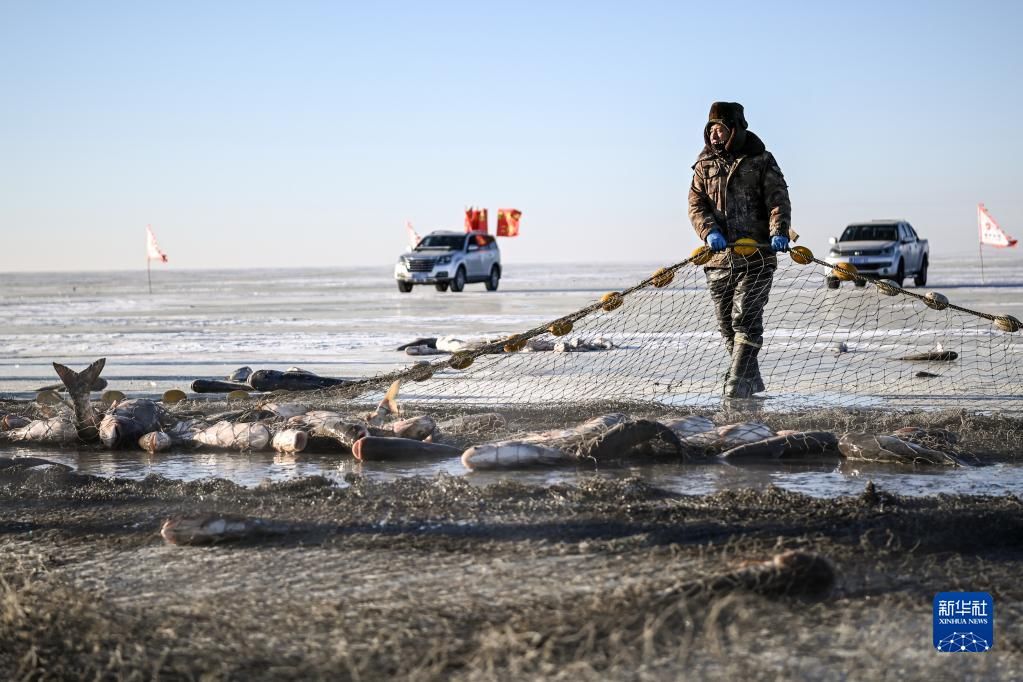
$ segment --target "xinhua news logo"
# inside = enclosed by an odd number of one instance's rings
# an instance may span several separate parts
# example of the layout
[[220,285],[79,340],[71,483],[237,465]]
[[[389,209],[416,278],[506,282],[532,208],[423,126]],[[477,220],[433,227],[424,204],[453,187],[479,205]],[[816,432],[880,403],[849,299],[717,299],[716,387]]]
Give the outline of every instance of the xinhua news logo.
[[936,595],[933,602],[933,644],[938,651],[947,653],[986,652],[994,646],[994,602],[990,594],[985,592],[943,592]]

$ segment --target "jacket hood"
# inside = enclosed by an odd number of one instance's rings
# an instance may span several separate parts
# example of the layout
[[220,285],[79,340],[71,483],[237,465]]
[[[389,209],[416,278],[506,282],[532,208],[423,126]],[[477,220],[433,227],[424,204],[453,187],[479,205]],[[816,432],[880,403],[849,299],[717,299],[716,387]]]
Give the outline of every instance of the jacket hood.
[[[766,152],[766,146],[758,136],[751,131],[744,130],[744,140],[741,148],[737,150],[731,150],[730,154],[735,157],[744,156],[752,156]],[[705,145],[697,160],[698,161],[718,155],[708,142]]]

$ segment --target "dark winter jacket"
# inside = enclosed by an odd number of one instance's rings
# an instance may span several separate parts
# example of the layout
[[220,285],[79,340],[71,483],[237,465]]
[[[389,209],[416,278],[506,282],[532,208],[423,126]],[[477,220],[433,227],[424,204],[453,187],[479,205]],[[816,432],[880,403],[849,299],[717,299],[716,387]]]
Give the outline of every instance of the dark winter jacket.
[[[790,232],[791,210],[785,178],[774,158],[757,135],[745,129],[743,119],[742,126],[737,126],[729,143],[738,149],[714,151],[705,132],[705,139],[708,143],[693,166],[694,173],[689,194],[689,218],[701,241],[713,230],[718,230],[730,244],[741,237],[751,237],[759,243],[769,243],[771,236],[782,235],[794,240],[795,234]],[[730,267],[732,259],[743,259],[729,250],[714,255],[706,267]],[[776,256],[768,250],[762,250],[761,255],[771,266],[776,265]]]

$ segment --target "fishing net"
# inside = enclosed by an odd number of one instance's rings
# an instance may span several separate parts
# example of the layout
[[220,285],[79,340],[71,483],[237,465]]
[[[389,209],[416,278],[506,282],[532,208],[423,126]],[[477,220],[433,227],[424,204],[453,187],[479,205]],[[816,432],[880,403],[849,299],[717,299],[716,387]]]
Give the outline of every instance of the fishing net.
[[[975,411],[1019,411],[1023,404],[1023,364],[1020,360],[1020,324],[1015,318],[959,307],[937,292],[905,289],[890,281],[866,279],[849,266],[834,268],[802,248],[790,255],[780,254],[764,311],[763,345],[758,358],[766,390],[758,401],[765,409],[793,411],[833,408],[916,409],[963,408]],[[468,340],[453,354],[422,359],[411,357],[403,369],[317,393],[321,399],[374,400],[391,381],[400,380],[403,403],[469,407],[527,407],[543,410],[598,403],[702,409],[721,405],[723,376],[732,361],[721,338],[701,262],[708,256],[701,246],[691,257],[659,271],[640,283],[605,295],[589,306],[496,339]],[[733,268],[751,267],[762,262],[761,250],[746,257],[733,256]]]

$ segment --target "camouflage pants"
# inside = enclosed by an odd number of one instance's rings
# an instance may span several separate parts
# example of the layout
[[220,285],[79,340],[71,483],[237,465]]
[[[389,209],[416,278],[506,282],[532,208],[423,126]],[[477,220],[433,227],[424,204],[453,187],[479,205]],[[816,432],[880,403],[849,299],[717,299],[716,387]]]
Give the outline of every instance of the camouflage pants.
[[763,311],[768,301],[775,268],[762,263],[740,264],[734,262],[731,268],[705,268],[707,283],[714,304],[718,327],[732,361],[729,371],[725,376],[725,393],[730,394],[737,391],[740,397],[747,397],[753,393],[764,390],[757,357],[763,341]]

